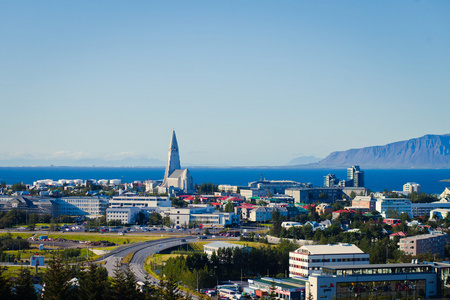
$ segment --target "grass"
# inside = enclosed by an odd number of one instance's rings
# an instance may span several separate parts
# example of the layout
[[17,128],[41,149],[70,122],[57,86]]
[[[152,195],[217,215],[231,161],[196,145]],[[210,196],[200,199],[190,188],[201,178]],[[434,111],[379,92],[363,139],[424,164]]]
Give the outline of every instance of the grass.
[[[9,279],[9,278],[16,277],[20,274],[21,269],[28,269],[33,276],[35,273],[35,267],[19,266],[7,266],[9,267],[4,267],[4,276]],[[41,270],[40,268],[38,273],[41,277],[43,275]]]
[[2,232],[1,234],[0,232],[0,236],[3,236],[9,233],[10,233],[13,239],[18,238],[16,237],[21,237],[23,239],[27,239],[35,234],[28,232],[21,233],[23,232],[16,233],[18,232]]
[[134,256],[135,252],[133,252],[128,254],[122,259],[122,263],[126,264],[130,263],[130,262]]
[[54,239],[60,238],[64,238],[69,240],[84,241],[106,241],[114,243],[118,245],[131,243],[138,242],[144,242],[144,241],[161,239],[168,236],[167,235],[163,237],[159,235],[139,234],[130,234],[120,235],[113,233],[89,233],[67,232],[59,232],[61,233],[49,234],[48,233],[48,237]]
[[[272,246],[276,247],[273,245],[256,242],[240,241],[227,241],[227,243],[233,244],[244,245],[255,248],[260,248],[264,246]],[[202,251],[203,251],[203,246],[206,244],[210,243],[210,241],[200,241],[189,244],[193,250]]]

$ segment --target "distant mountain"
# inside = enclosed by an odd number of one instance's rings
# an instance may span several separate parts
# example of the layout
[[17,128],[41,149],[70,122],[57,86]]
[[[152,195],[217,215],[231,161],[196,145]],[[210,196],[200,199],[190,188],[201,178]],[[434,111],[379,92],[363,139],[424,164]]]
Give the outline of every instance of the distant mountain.
[[136,158],[131,157],[127,158],[115,160],[97,159],[92,158],[76,159],[35,159],[31,158],[25,159],[24,158],[18,159],[14,159],[0,160],[0,166],[48,166],[52,165],[57,166],[81,166],[116,167],[140,167],[144,166],[153,167],[153,166],[158,167],[165,166],[165,162],[158,159]]
[[343,151],[334,152],[319,162],[313,164],[309,164],[308,167],[327,168],[336,168],[347,167],[353,165],[358,165],[365,168],[450,168],[450,134],[444,135],[426,135],[422,137],[388,144],[383,146],[375,146]]
[[308,164],[318,162],[323,159],[322,158],[318,158],[314,156],[303,156],[292,159],[288,164],[289,165],[297,165]]

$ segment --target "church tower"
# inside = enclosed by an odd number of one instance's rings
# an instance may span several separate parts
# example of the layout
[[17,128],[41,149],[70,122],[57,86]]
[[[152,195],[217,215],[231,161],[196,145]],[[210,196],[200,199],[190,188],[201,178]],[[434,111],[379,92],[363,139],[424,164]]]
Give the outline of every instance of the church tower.
[[164,177],[163,186],[167,186],[167,180],[170,175],[176,170],[181,168],[180,165],[179,151],[175,133],[175,131],[173,131],[169,149],[168,154],[168,158]]

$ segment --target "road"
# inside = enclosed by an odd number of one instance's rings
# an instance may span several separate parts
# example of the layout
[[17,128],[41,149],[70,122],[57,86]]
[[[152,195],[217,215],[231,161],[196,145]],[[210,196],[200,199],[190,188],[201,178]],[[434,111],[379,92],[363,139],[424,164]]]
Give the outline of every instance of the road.
[[[113,276],[113,271],[117,261],[121,261],[128,253],[135,253],[132,260],[130,262],[130,266],[138,281],[144,281],[149,275],[144,269],[143,265],[147,257],[160,251],[185,244],[192,241],[197,240],[197,236],[185,236],[187,237],[174,238],[170,238],[148,241],[140,243],[132,244],[126,246],[122,246],[112,251],[101,258],[98,262],[106,261],[105,268],[107,269],[109,276]],[[155,277],[153,281],[158,282]],[[184,239],[187,242],[183,242]]]

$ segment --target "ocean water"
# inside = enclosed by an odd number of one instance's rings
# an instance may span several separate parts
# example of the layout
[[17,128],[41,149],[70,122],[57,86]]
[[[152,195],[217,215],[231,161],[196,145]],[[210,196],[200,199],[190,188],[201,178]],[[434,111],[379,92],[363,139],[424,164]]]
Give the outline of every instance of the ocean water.
[[[164,168],[148,167],[0,167],[0,180],[10,184],[21,182],[31,185],[35,180],[46,179],[120,179],[124,182],[142,181],[150,179],[155,180],[162,179],[164,175]],[[329,173],[335,173],[339,179],[346,179],[346,169],[304,169],[282,168],[242,168],[238,167],[228,168],[212,168],[190,167],[190,171],[195,183],[199,184],[204,183],[226,184],[247,186],[248,182],[259,180],[261,174],[267,180],[292,180],[307,183],[311,183],[315,186],[323,186],[323,177]],[[441,193],[446,187],[450,187],[450,182],[440,182],[444,179],[450,179],[450,170],[446,169],[429,170],[425,169],[387,170],[376,169],[364,169],[365,175],[365,186],[373,191],[394,190],[401,190],[404,183],[409,182],[416,182],[420,184],[424,193]]]

